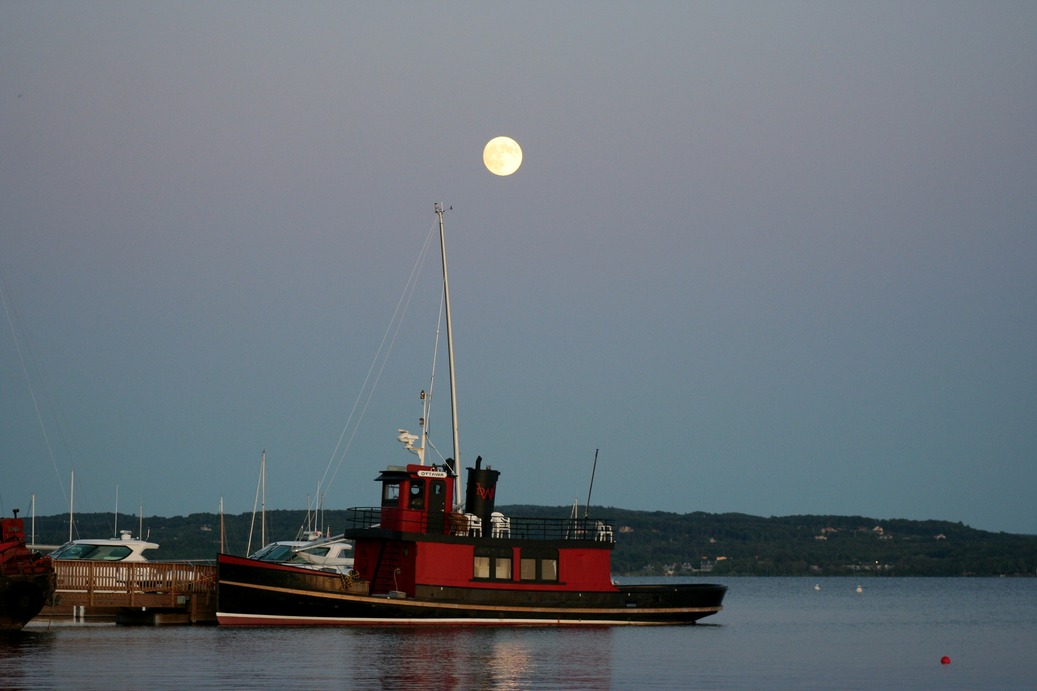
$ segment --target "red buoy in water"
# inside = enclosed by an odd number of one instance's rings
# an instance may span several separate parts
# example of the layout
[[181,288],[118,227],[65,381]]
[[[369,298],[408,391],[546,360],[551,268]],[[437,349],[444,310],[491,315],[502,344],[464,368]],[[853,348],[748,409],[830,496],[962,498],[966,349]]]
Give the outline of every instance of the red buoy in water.
[[943,656],[940,661],[942,665],[946,665],[950,664],[951,660],[950,660],[949,656]]

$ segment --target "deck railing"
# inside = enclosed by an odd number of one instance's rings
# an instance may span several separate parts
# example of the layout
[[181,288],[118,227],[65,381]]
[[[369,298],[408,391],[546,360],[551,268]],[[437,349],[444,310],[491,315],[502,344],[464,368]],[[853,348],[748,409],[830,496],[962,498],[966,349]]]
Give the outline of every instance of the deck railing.
[[594,518],[557,518],[506,516],[502,514],[489,522],[481,521],[476,529],[470,515],[458,513],[451,514],[442,522],[442,526],[430,525],[424,512],[379,508],[378,506],[347,509],[345,530],[384,528],[409,533],[432,533],[532,540],[586,540],[613,543],[613,531],[611,523],[607,520]]

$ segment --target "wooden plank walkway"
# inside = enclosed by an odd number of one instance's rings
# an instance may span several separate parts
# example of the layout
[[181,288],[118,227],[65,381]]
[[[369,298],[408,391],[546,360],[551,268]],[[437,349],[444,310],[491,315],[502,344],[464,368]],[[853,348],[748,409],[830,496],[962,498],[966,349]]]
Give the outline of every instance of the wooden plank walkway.
[[216,595],[216,569],[215,565],[178,562],[154,562],[132,563],[58,560],[54,562],[57,579],[57,604],[45,608],[40,616],[54,618],[60,617],[119,619],[136,623],[215,623]]

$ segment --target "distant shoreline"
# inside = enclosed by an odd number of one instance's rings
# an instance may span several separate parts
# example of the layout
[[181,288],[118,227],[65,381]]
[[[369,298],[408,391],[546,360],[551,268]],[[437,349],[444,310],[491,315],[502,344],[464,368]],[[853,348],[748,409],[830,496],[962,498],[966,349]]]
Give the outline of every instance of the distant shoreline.
[[[763,517],[737,513],[714,514],[698,512],[684,514],[627,510],[610,507],[591,507],[590,515],[612,522],[617,541],[612,560],[613,573],[622,576],[706,576],[719,579],[725,576],[847,576],[862,577],[903,576],[1037,576],[1037,536],[981,531],[957,522],[929,520],[879,519],[857,516],[814,515]],[[214,512],[170,517],[148,516],[143,519],[144,536],[160,545],[155,560],[212,559],[221,549],[221,517]],[[266,541],[293,539],[304,527],[320,528],[333,535],[345,522],[345,510],[324,511],[318,521],[302,509],[266,511]],[[262,531],[259,517],[246,513],[222,516],[223,551],[242,555],[259,548]],[[68,540],[68,515],[35,516],[35,537],[38,544],[58,546]],[[76,537],[111,537],[117,527],[114,512],[76,514]],[[538,517],[566,517],[572,507],[520,505],[501,505],[496,508],[508,514]],[[118,514],[118,528],[136,530],[141,523],[138,515]]]

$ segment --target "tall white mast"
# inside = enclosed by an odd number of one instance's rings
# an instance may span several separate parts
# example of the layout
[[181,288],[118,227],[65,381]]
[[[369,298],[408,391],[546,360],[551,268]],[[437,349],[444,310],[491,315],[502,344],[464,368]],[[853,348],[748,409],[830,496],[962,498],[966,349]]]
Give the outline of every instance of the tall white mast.
[[444,210],[442,204],[435,203],[434,208],[439,220],[440,237],[444,290],[444,304],[446,323],[448,355],[448,362],[453,438],[453,456],[456,475],[454,504],[458,505],[462,502],[461,462],[459,448],[459,434],[455,377],[455,368],[452,329],[450,298],[445,241],[444,218]]
[[261,546],[265,546],[267,544],[265,530],[266,525],[265,520],[265,486],[266,464],[265,448],[262,453],[261,468],[262,503],[261,510]]
[[69,504],[70,508],[69,529],[69,543],[73,540],[74,509],[74,468],[71,472],[70,489],[70,500]]

